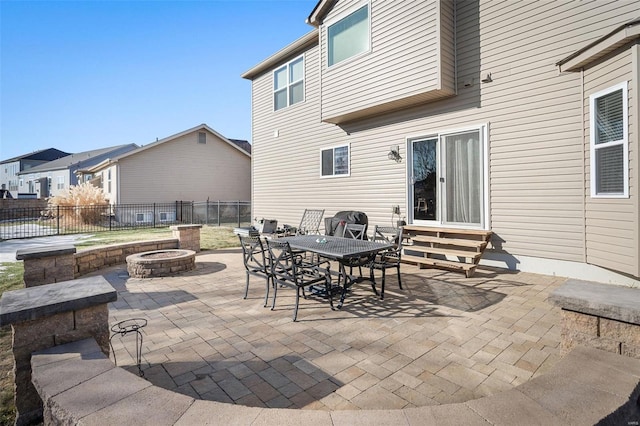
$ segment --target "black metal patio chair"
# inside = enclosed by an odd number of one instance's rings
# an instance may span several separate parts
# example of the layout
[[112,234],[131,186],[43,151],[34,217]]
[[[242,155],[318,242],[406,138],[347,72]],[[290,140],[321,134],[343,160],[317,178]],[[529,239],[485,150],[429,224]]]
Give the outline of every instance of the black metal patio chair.
[[250,275],[266,278],[266,284],[264,306],[267,307],[271,281],[271,270],[269,264],[269,258],[265,248],[260,238],[256,236],[238,235],[243,253],[243,261],[246,271],[246,285],[244,299],[248,298]]
[[320,209],[305,209],[300,224],[297,229],[296,234],[297,235],[319,234],[319,228],[325,211],[324,209],[318,210]]
[[[367,226],[366,224],[346,223],[344,226],[344,231],[342,237],[345,238],[364,240],[366,239],[366,232]],[[349,274],[352,275],[353,273],[353,268],[357,266],[359,270],[360,277],[362,277],[362,266],[366,266],[370,261],[370,257],[362,257],[364,258],[354,259],[349,263],[350,270]]]
[[390,268],[396,268],[399,288],[402,289],[400,269],[402,252],[403,227],[393,228],[395,227],[387,227],[375,226],[373,236],[374,241],[386,242],[392,244],[392,248],[377,254],[370,264],[370,278],[375,289],[375,279],[374,270],[382,270],[382,281],[381,285],[380,298],[384,299],[385,284],[386,274],[386,270]]
[[300,293],[306,299],[304,288],[315,284],[319,284],[324,282],[327,296],[332,310],[334,310],[331,291],[331,280],[330,265],[327,261],[315,263],[309,263],[305,262],[302,256],[293,253],[288,242],[284,242],[276,240],[267,240],[267,244],[270,260],[270,272],[274,286],[273,302],[271,310],[275,309],[278,285],[294,287],[296,290],[295,306],[293,316],[293,321],[297,321]]

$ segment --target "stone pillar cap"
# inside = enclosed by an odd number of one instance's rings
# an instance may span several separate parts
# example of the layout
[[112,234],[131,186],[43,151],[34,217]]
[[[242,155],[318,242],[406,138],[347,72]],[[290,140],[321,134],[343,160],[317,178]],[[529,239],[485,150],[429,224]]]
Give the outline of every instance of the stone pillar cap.
[[31,248],[25,249],[20,249],[16,251],[16,260],[22,260],[33,259],[57,256],[72,254],[76,254],[76,249],[73,245],[67,244],[69,245],[61,245],[46,247]]

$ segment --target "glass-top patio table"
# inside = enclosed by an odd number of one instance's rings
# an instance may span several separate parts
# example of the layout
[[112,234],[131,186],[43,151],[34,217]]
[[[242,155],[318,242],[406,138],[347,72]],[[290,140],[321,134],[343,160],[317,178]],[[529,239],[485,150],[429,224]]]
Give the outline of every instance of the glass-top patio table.
[[[360,277],[356,277],[346,273],[346,267],[353,265],[363,259],[364,264],[373,259],[378,252],[393,247],[388,243],[354,239],[322,235],[302,235],[280,238],[279,241],[288,242],[291,248],[315,253],[321,256],[338,262],[340,266],[339,276],[344,279],[340,301],[337,308],[342,308],[347,291],[353,284],[361,281],[366,278]],[[377,294],[377,292],[372,282],[373,291]]]

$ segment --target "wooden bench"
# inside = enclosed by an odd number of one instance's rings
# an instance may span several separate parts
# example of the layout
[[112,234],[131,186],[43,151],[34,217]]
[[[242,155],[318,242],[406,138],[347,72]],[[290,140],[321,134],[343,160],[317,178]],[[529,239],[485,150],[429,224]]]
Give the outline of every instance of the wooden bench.
[[425,227],[410,225],[404,227],[404,236],[410,241],[404,248],[402,260],[407,263],[414,264],[420,267],[434,267],[463,272],[466,277],[471,277],[475,271],[492,235],[492,231],[445,228]]

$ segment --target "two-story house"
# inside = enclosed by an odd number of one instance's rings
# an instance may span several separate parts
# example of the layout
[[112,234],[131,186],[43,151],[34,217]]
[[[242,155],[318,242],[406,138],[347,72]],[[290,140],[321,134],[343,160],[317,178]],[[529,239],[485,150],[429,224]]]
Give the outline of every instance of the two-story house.
[[35,184],[27,186],[19,175],[20,172],[24,172],[48,162],[70,155],[70,153],[64,152],[54,148],[48,148],[4,160],[0,162],[0,184],[4,184],[6,189],[10,191],[12,198],[17,198],[20,196],[35,196],[36,192]]
[[70,185],[77,185],[82,182],[78,181],[77,171],[94,165],[110,157],[119,155],[137,148],[136,144],[126,144],[71,154],[53,161],[48,162],[19,173],[20,181],[20,192],[28,191],[36,193],[38,198],[45,198],[57,195],[69,189]]
[[296,224],[304,208],[325,208],[327,216],[340,210],[361,210],[368,214],[370,224],[388,225],[395,222],[397,209],[411,226],[492,230],[492,244],[482,260],[491,265],[544,273],[639,285],[640,269],[639,159],[638,154],[640,55],[640,3],[636,1],[554,2],[522,1],[518,2],[430,0],[417,1],[353,0],[320,0],[306,20],[315,29],[241,75],[252,82],[252,187],[253,215]]

